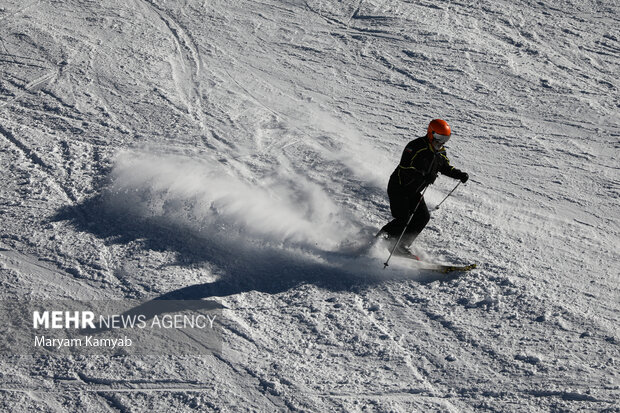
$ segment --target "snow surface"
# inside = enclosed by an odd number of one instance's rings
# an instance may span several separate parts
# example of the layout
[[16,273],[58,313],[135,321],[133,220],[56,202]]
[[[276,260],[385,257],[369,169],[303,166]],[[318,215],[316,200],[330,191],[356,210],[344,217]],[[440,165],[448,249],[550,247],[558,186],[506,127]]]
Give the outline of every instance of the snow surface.
[[[617,1],[496,1],[466,2],[374,0],[346,1],[0,0],[0,216],[0,299],[153,299],[169,293],[185,299],[214,299],[225,305],[224,352],[212,356],[3,356],[0,360],[0,409],[7,411],[397,411],[620,411],[619,177],[620,119],[619,103],[620,7]],[[417,245],[430,261],[480,264],[477,270],[446,280],[396,259],[383,271],[386,252],[377,247],[358,258],[347,248],[374,233],[390,218],[385,186],[406,142],[423,134],[429,119],[446,118],[454,130],[448,151],[453,164],[471,176],[436,212]],[[454,187],[455,181],[441,176],[426,196],[433,207]]]

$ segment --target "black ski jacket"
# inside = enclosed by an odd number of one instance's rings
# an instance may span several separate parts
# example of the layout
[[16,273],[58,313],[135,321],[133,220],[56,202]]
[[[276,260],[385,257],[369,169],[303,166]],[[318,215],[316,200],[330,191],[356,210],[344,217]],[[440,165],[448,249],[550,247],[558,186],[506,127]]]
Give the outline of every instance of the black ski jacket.
[[461,179],[465,173],[451,166],[444,147],[437,150],[434,149],[426,136],[424,136],[413,140],[407,144],[404,150],[399,164],[393,173],[390,178],[390,187],[404,194],[412,195],[421,191],[425,186],[434,182],[439,172],[454,179]]

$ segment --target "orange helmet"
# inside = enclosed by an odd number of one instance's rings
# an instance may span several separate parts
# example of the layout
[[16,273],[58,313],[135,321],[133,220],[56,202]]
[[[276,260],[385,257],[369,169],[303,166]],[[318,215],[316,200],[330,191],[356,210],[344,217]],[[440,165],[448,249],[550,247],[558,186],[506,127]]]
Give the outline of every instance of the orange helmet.
[[451,135],[451,129],[449,125],[445,120],[439,119],[434,119],[429,123],[427,132],[427,136],[430,142],[432,142],[434,138],[433,133],[436,133],[440,135],[449,136]]

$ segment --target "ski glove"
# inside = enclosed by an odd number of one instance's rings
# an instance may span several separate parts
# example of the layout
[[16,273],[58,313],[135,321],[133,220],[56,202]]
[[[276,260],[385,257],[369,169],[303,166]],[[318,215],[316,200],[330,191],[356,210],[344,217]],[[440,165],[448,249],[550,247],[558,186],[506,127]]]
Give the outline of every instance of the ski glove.
[[467,173],[463,172],[460,177],[461,178],[459,178],[462,183],[466,183],[468,181],[469,177],[469,175]]

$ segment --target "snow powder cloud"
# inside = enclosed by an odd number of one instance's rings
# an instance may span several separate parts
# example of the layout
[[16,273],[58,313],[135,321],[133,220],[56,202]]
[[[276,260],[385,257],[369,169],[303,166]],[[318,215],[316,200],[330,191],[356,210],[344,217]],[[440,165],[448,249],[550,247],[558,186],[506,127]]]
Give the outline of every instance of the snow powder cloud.
[[340,242],[348,239],[360,229],[352,218],[346,216],[321,188],[300,176],[291,177],[277,171],[270,178],[260,182],[247,182],[238,177],[218,162],[194,159],[188,157],[132,152],[123,152],[118,156],[112,172],[112,182],[109,193],[109,200],[113,207],[120,208],[143,217],[161,217],[183,223],[201,231],[217,232],[227,237],[238,236],[250,237],[273,243],[287,243],[329,249],[336,248]]

